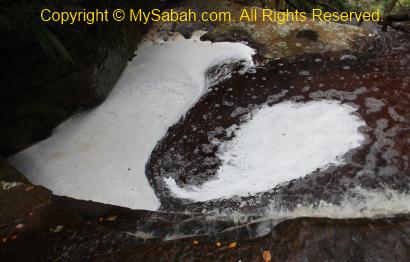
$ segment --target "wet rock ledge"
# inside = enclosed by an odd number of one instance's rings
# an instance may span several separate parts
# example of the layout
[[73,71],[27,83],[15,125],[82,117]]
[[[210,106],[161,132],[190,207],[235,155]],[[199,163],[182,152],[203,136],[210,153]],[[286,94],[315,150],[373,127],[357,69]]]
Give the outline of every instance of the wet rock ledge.
[[[3,261],[125,261],[270,261],[304,261],[405,261],[410,255],[410,216],[406,215],[393,218],[367,219],[353,219],[301,218],[284,221],[276,225],[272,232],[262,237],[253,237],[248,233],[248,229],[258,225],[248,226],[235,225],[231,222],[212,220],[207,220],[204,216],[140,211],[63,197],[55,196],[45,188],[31,185],[26,182],[8,182],[2,181],[0,189],[0,256]],[[199,232],[199,236],[178,238],[194,231]]]

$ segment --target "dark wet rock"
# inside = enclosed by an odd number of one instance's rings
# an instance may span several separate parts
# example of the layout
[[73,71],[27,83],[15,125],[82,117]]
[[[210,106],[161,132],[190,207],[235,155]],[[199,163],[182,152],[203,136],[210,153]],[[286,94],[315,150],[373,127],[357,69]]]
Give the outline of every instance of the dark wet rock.
[[4,159],[0,158],[0,181],[9,182],[20,182],[24,183],[29,184],[29,182],[26,177],[17,170],[7,162]]
[[199,215],[141,211],[63,197],[53,196],[46,188],[20,183],[2,183],[0,189],[0,255],[4,261],[47,261],[51,260],[64,261],[82,261],[86,260],[109,261],[180,261],[186,259],[193,261],[262,261],[263,252],[269,252],[273,261],[323,261],[327,260],[346,261],[405,261],[409,256],[410,244],[409,240],[410,226],[410,218],[406,216],[378,219],[354,219],[336,220],[324,218],[301,218],[283,221],[275,226],[272,232],[260,237],[253,232],[259,224],[263,225],[266,221],[242,225]]
[[[276,225],[271,232],[262,237],[252,236],[252,225],[242,226],[229,222],[222,222],[199,216],[132,210],[124,208],[54,196],[44,188],[20,183],[0,188],[0,255],[4,261],[82,261],[86,260],[103,261],[262,261],[263,254],[269,253],[273,261],[356,261],[406,261],[410,254],[410,218],[406,216],[378,219],[350,219],[338,220],[323,218],[301,218],[284,221]],[[174,234],[177,239],[173,240],[166,234]],[[139,232],[139,228],[144,228],[146,232]],[[206,232],[219,231],[214,235]],[[159,233],[162,237],[152,237]]]
[[[228,220],[208,219],[204,215],[153,212],[147,211],[139,211],[87,201],[82,201],[64,197],[55,196],[49,191],[42,187],[21,183],[12,182],[8,183],[1,182],[0,193],[0,256],[7,261],[38,260],[68,260],[81,261],[118,252],[123,248],[139,245],[143,243],[156,243],[160,245],[165,240],[177,239],[188,236],[197,235],[204,239],[209,239],[236,224]],[[245,227],[243,233],[237,235],[249,236]]]
[[324,219],[302,218],[294,220],[286,221],[276,227],[272,234],[277,236],[273,238],[272,246],[274,246],[273,253],[276,261],[301,261],[307,259],[311,261],[322,261],[326,260],[347,261],[386,261],[405,260],[410,255],[408,249],[409,242],[408,238],[410,226],[409,221],[407,217],[388,219],[390,218],[372,220],[368,219],[356,219],[338,220]]
[[399,12],[394,14],[388,14],[382,18],[382,20],[378,23],[382,25],[382,30],[385,31],[390,27],[396,30],[401,31],[406,33],[410,33],[410,9],[408,8],[401,8]]
[[[369,41],[364,52],[332,52],[321,55],[306,55],[293,59],[283,59],[272,62],[253,73],[235,75],[230,79],[213,87],[186,115],[184,119],[169,129],[167,136],[160,142],[154,151],[147,167],[147,173],[151,183],[161,199],[163,210],[190,210],[194,211],[217,210],[227,213],[240,211],[249,214],[262,215],[266,207],[270,210],[288,208],[293,209],[299,204],[303,204],[316,206],[321,200],[337,205],[347,196],[354,198],[355,192],[351,192],[357,186],[367,190],[393,190],[402,194],[410,190],[409,139],[409,93],[410,82],[409,73],[410,53],[409,36],[404,34],[387,34]],[[221,162],[216,154],[218,147],[213,140],[228,141],[234,137],[227,130],[246,121],[243,117],[256,108],[266,104],[270,106],[285,101],[304,102],[322,99],[332,99],[358,107],[357,113],[367,123],[367,128],[361,130],[367,138],[366,142],[360,147],[344,156],[345,164],[314,172],[305,177],[285,183],[255,196],[211,201],[201,203],[175,198],[165,183],[164,178],[172,177],[180,187],[200,186],[207,181],[214,179]]]
[[[337,72],[343,69],[348,74],[349,62],[338,62],[340,56],[348,57],[367,49],[380,50],[386,43],[382,41],[364,41],[369,33],[361,28],[337,23],[319,23],[308,21],[306,22],[289,22],[282,24],[261,22],[253,23],[196,23],[182,23],[178,24],[156,23],[153,29],[148,34],[149,38],[154,39],[162,36],[167,39],[180,31],[185,37],[186,31],[193,32],[195,28],[208,27],[208,32],[201,36],[201,40],[220,41],[246,41],[257,50],[257,61],[275,60],[269,70],[243,76],[234,75],[234,79],[214,87],[180,123],[170,128],[167,137],[162,140],[152,155],[147,170],[148,177],[162,199],[164,210],[182,210],[189,209],[198,211],[202,210],[202,204],[192,206],[187,202],[174,199],[162,180],[166,177],[173,177],[179,186],[200,185],[215,175],[221,161],[215,156],[218,147],[210,144],[213,138],[229,140],[225,129],[234,124],[239,124],[243,117],[261,104],[271,100],[271,104],[290,99],[305,101],[309,99],[308,95],[312,90],[320,91],[321,87],[318,79],[328,64],[339,65],[340,69],[331,69]],[[230,10],[236,17],[242,6],[226,1],[220,1],[216,7],[214,0],[195,4],[196,11],[214,9]],[[214,209],[225,205],[209,203],[206,208]],[[309,73],[310,67],[316,68],[315,76],[306,75],[305,71]],[[225,207],[239,206],[240,199]],[[341,82],[337,74],[330,84]],[[215,68],[210,68],[207,75],[215,75]],[[288,90],[296,86],[304,86],[302,90]],[[178,7],[181,11],[193,4],[188,2],[185,7]],[[310,87],[311,82],[317,84],[315,88]],[[368,42],[377,42],[373,47]],[[248,202],[254,202],[252,197]],[[265,196],[268,201],[271,197]],[[366,66],[363,64],[356,67]]]
[[[233,221],[220,219],[209,219],[205,216],[200,214],[165,213],[157,212],[132,210],[125,208],[53,195],[50,191],[42,187],[19,182],[10,182],[0,181],[0,256],[7,261],[38,260],[81,260],[109,254],[121,250],[121,248],[146,243],[159,243],[165,240],[177,239],[186,236],[196,235],[208,238],[234,226]],[[244,228],[242,236],[249,236]]]
[[[286,221],[276,226],[272,233],[262,238],[251,240],[231,240],[231,242],[221,242],[220,248],[216,244],[218,240],[211,242],[198,240],[198,244],[191,239],[166,243],[162,245],[150,244],[132,247],[103,258],[103,261],[111,261],[114,257],[124,261],[128,261],[142,259],[150,261],[177,261],[186,259],[190,261],[263,261],[263,254],[269,253],[272,261],[400,261],[405,261],[410,255],[408,249],[410,244],[408,238],[410,231],[410,224],[407,217],[400,218],[372,220],[368,219],[346,220],[337,220],[314,218],[303,218]],[[228,246],[236,241],[236,245],[233,249]]]
[[298,38],[304,38],[308,39],[312,41],[317,41],[319,38],[319,34],[315,31],[307,29],[306,30],[302,30],[297,33],[296,36]]
[[51,192],[42,187],[34,186],[20,182],[11,182],[1,181],[0,194],[0,223],[2,226],[0,229],[0,235],[4,238],[10,237],[13,232],[13,227],[15,227],[19,224],[27,224],[27,219],[32,216],[31,213],[47,205],[51,198]]
[[67,118],[74,109],[69,109],[56,105],[50,105],[45,102],[21,102],[17,101],[18,97],[14,98],[8,98],[2,101],[2,107],[5,108],[1,113],[0,142],[0,154],[5,156],[18,151],[30,145],[34,142],[44,138],[51,134],[52,129],[63,120]]

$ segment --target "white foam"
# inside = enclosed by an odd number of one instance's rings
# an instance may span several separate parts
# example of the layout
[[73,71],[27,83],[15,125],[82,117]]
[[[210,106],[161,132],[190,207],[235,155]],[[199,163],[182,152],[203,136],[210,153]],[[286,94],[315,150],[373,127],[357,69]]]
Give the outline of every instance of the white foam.
[[252,119],[241,125],[233,140],[221,145],[218,153],[223,163],[219,170],[215,179],[206,182],[200,186],[195,186],[180,188],[172,178],[167,178],[166,182],[172,193],[181,198],[185,198],[197,201],[202,201],[239,196],[255,195],[260,192],[264,192],[284,182],[302,177],[319,169],[325,168],[331,164],[336,165],[343,163],[342,156],[350,150],[359,146],[366,138],[359,132],[358,127],[365,125],[364,121],[354,115],[355,108],[332,100],[322,100],[305,103],[282,102],[271,107],[265,106],[253,113]]
[[188,40],[179,37],[172,41],[159,43],[145,42],[140,45],[136,57],[128,66],[113,91],[104,103],[95,109],[71,118],[59,127],[50,138],[35,145],[11,158],[10,161],[34,183],[49,187],[55,194],[140,209],[156,210],[161,205],[145,175],[145,165],[155,145],[165,134],[168,128],[179,120],[206,90],[205,82],[205,73],[209,67],[222,63],[242,60],[246,61],[246,66],[252,66],[252,56],[255,51],[242,43],[218,43],[202,42],[196,36]]
[[343,193],[342,199],[339,204],[334,204],[321,200],[317,203],[313,204],[300,204],[291,209],[283,208],[279,208],[274,205],[261,210],[263,215],[259,214],[257,220],[253,219],[249,222],[249,214],[235,213],[227,213],[223,212],[215,214],[215,218],[221,218],[230,217],[237,223],[249,223],[251,224],[257,222],[258,226],[257,231],[260,237],[268,233],[281,221],[301,217],[323,217],[335,219],[375,218],[386,217],[394,217],[398,215],[410,214],[410,195],[405,192],[400,192],[386,188],[382,188],[375,190],[366,189],[359,187],[349,189]]

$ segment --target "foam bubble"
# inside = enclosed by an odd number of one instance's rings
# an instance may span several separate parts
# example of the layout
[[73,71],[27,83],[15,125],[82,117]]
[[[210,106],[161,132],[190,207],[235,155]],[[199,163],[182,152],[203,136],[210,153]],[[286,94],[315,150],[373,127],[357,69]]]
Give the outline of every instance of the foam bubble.
[[253,195],[267,191],[282,183],[305,176],[319,169],[324,169],[330,165],[339,165],[343,163],[343,155],[362,144],[366,138],[357,130],[366,123],[353,113],[357,110],[349,105],[332,100],[320,100],[306,103],[282,102],[271,107],[266,105],[252,112],[250,120],[243,124],[235,133],[235,139],[220,145],[218,155],[223,163],[219,169],[216,178],[208,181],[200,186],[192,186],[184,188],[179,187],[172,178],[166,178],[165,181],[173,194],[178,197],[190,199],[196,201],[206,201],[216,199]]

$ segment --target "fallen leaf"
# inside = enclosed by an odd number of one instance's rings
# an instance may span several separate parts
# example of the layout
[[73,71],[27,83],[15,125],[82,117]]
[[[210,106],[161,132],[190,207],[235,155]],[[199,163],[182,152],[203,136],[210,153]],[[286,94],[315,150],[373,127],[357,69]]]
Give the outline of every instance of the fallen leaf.
[[117,219],[118,217],[119,216],[114,214],[109,216],[104,220],[110,221],[113,221]]
[[34,190],[34,186],[27,186],[29,187],[25,188],[25,191],[28,192]]
[[103,221],[103,217],[100,217],[99,220],[99,222],[102,222]]
[[221,247],[221,242],[217,241],[216,244],[217,247]]
[[199,244],[199,241],[195,240],[193,240],[193,244],[195,245]]
[[17,235],[13,235],[9,238],[12,240],[15,240],[19,237]]
[[60,225],[55,228],[56,229],[50,228],[51,233],[52,232],[57,233],[61,231],[64,227],[63,225]]
[[229,248],[235,248],[237,246],[237,242],[233,242],[229,244],[228,247]]
[[16,229],[21,229],[25,227],[25,225],[23,224],[18,224],[16,227]]
[[265,262],[267,262],[271,261],[271,254],[269,250],[265,250],[264,252],[263,250],[263,258]]

